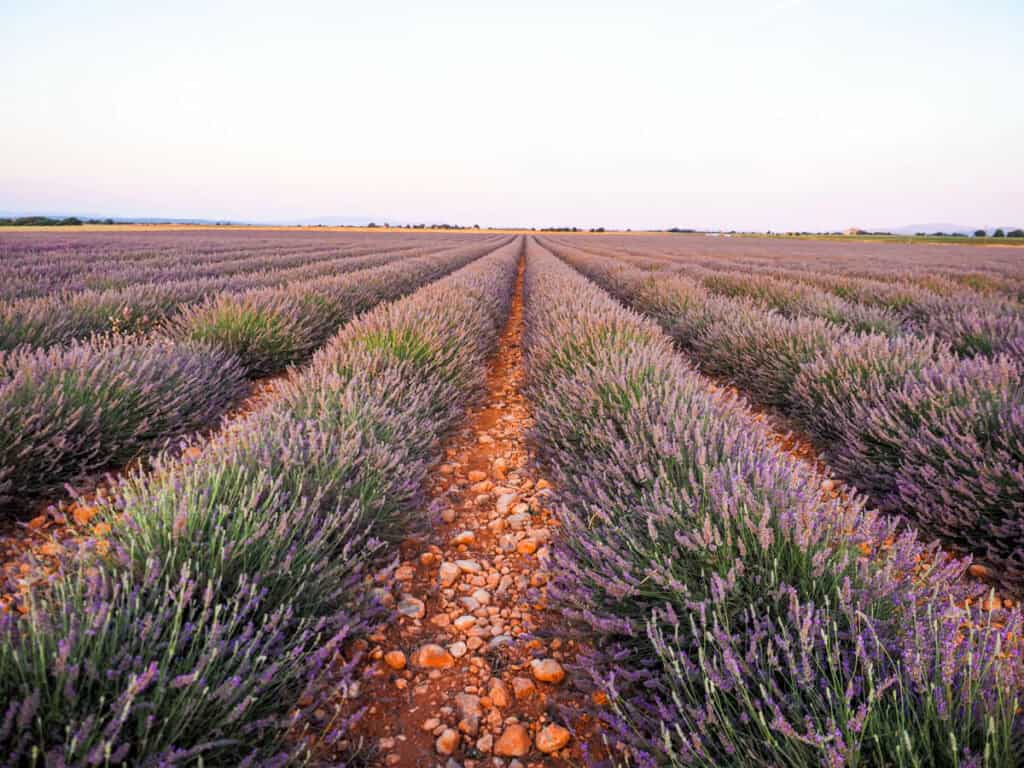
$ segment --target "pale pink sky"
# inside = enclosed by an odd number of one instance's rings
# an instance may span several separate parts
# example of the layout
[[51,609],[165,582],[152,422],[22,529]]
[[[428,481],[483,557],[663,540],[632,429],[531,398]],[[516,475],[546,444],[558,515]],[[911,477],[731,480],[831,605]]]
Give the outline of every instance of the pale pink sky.
[[1021,3],[892,3],[754,2],[411,2],[174,3],[173,9],[145,10],[129,2],[57,3],[42,1],[0,8],[0,105],[0,211],[169,216],[265,220],[353,214],[393,220],[522,225],[813,229],[945,221],[968,225],[1024,225],[1024,52]]

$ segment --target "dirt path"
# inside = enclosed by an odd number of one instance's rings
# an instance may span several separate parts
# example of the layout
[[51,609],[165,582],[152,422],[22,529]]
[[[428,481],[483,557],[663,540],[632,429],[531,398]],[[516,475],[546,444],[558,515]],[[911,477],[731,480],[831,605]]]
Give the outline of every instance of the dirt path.
[[431,506],[443,516],[426,540],[404,542],[400,567],[395,571],[396,621],[372,638],[360,698],[370,706],[357,731],[370,749],[370,766],[438,766],[463,768],[580,765],[578,750],[556,709],[579,699],[561,664],[571,660],[573,647],[557,638],[557,618],[545,610],[547,545],[556,523],[546,508],[549,487],[535,469],[525,438],[531,422],[520,388],[522,382],[522,264],[511,314],[488,373],[486,398],[467,416],[466,427],[447,444],[444,463],[436,467],[430,479]]

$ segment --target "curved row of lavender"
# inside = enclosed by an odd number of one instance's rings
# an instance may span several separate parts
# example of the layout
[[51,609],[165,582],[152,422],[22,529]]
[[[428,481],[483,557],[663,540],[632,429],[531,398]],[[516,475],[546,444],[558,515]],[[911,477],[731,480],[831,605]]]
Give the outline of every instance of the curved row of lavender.
[[730,380],[757,402],[781,409],[811,434],[838,475],[869,495],[878,508],[909,517],[926,535],[938,537],[958,552],[970,554],[992,567],[991,576],[1016,593],[1024,589],[1024,378],[1020,362],[1002,355],[962,359],[936,338],[849,333],[820,318],[786,318],[749,301],[714,295],[688,278],[652,274],[607,258],[562,248],[559,255],[626,302],[655,318],[700,364],[703,371]]
[[[613,249],[588,243],[586,250],[623,260],[642,268],[688,275],[714,294],[751,299],[786,316],[820,317],[855,331],[884,333],[893,337],[905,333],[935,337],[948,343],[956,353],[966,356],[1017,353],[1024,349],[1024,308],[1015,292],[987,291],[925,272],[915,279],[889,280],[830,273],[831,261],[824,256],[799,268],[780,269],[777,265],[760,266],[723,261],[692,261],[682,255],[638,249]],[[563,240],[548,243],[552,248],[574,247]],[[897,267],[893,268],[906,278],[915,274]]]
[[352,688],[354,658],[345,655],[346,645],[381,619],[372,591],[374,572],[395,556],[391,543],[408,530],[426,524],[420,504],[425,469],[439,458],[439,438],[461,418],[465,404],[483,387],[486,358],[493,348],[509,308],[521,243],[512,243],[397,303],[381,306],[348,324],[269,408],[248,417],[239,428],[206,444],[198,461],[168,459],[157,472],[125,480],[104,515],[114,528],[106,557],[86,547],[20,619],[0,617],[0,746],[8,765],[267,766],[319,762],[347,732],[351,718],[335,706]]
[[214,233],[201,231],[92,233],[68,236],[54,233],[0,233],[0,299],[10,300],[50,294],[126,287],[131,284],[180,280],[184,274],[191,278],[220,276],[293,266],[328,257],[359,257],[387,251],[414,250],[429,246],[450,247],[465,244],[472,236],[449,233],[427,235],[406,233],[322,233],[315,230],[272,232],[228,230]]
[[396,299],[463,266],[494,249],[482,243],[272,291],[254,292],[237,296],[222,295],[196,307],[183,309],[180,321],[165,330],[173,337],[99,338],[51,350],[24,350],[0,355],[0,501],[15,509],[18,501],[73,484],[100,471],[115,468],[162,441],[210,424],[245,393],[248,378],[276,372],[307,358],[347,321],[383,301]]
[[833,500],[821,493],[822,475],[780,453],[760,424],[735,400],[711,394],[702,378],[679,357],[657,325],[632,312],[540,247],[531,244],[527,259],[525,312],[528,396],[532,403],[541,458],[552,468],[559,492],[561,521],[548,593],[588,650],[578,663],[609,703],[596,708],[614,764],[626,766],[1007,766],[1023,759],[1018,703],[1024,668],[1018,638],[1022,623],[1017,611],[994,618],[964,610],[963,562],[945,561],[894,522],[865,509],[858,500]]
[[105,290],[87,290],[69,294],[61,293],[0,304],[0,349],[12,349],[22,345],[46,347],[109,331],[128,332],[147,332],[175,315],[182,307],[222,293],[241,293],[262,288],[282,287],[391,263],[448,249],[445,245],[430,245],[424,249],[383,250],[360,256],[310,255],[297,266],[264,269],[223,277],[195,277],[187,269],[177,273],[174,279],[161,282],[140,282]]

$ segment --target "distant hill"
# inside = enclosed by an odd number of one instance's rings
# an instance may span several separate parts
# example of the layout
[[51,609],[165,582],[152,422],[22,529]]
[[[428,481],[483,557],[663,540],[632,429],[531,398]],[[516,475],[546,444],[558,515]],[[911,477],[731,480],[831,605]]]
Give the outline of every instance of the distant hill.
[[940,232],[951,234],[973,235],[976,230],[983,229],[990,235],[998,228],[1008,231],[1016,228],[1021,225],[999,225],[995,226],[989,225],[977,225],[967,226],[944,222],[932,222],[930,223],[905,225],[898,227],[870,227],[865,229],[870,232],[889,232],[900,235],[912,235],[922,232],[929,234]]
[[111,220],[118,223],[167,224],[201,224],[212,225],[220,223],[230,223],[234,224],[243,223],[227,219],[181,218],[162,217],[122,216],[112,216],[78,212],[0,211],[0,218],[15,218],[33,216],[41,216],[56,219],[62,219],[72,217],[83,220]]
[[228,223],[238,225],[303,226],[364,226],[372,222],[378,224],[404,225],[408,222],[384,217],[356,216],[322,216],[297,219],[250,220],[143,216],[115,216],[69,211],[0,211],[0,218],[17,218],[31,216],[43,216],[56,219],[74,217],[83,220],[104,220],[109,219],[117,223],[163,224],[194,224],[211,225]]
[[309,218],[281,221],[272,223],[286,225],[311,226],[321,225],[326,226],[365,226],[370,223],[382,224],[386,222],[393,225],[397,225],[406,223],[382,217],[354,216],[322,216]]

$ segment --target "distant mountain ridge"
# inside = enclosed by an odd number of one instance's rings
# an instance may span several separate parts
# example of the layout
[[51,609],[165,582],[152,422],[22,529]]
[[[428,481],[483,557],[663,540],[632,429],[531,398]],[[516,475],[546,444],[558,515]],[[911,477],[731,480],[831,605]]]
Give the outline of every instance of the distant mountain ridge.
[[78,212],[0,211],[0,218],[15,218],[33,216],[42,216],[58,219],[74,217],[84,220],[104,220],[109,219],[117,223],[172,224],[193,224],[214,225],[220,223],[229,223],[237,225],[274,226],[364,226],[372,222],[381,225],[385,223],[403,226],[406,222],[384,217],[354,216],[325,216],[296,219],[283,218],[279,219],[257,220],[226,218],[176,217],[142,216],[115,216]]
[[998,228],[1008,231],[1016,228],[1021,225],[999,225],[967,226],[944,222],[932,222],[921,224],[913,224],[896,227],[876,227],[864,228],[870,232],[888,232],[901,235],[912,235],[922,232],[929,234],[940,232],[951,234],[958,234],[971,235],[978,230],[984,230],[990,235]]

